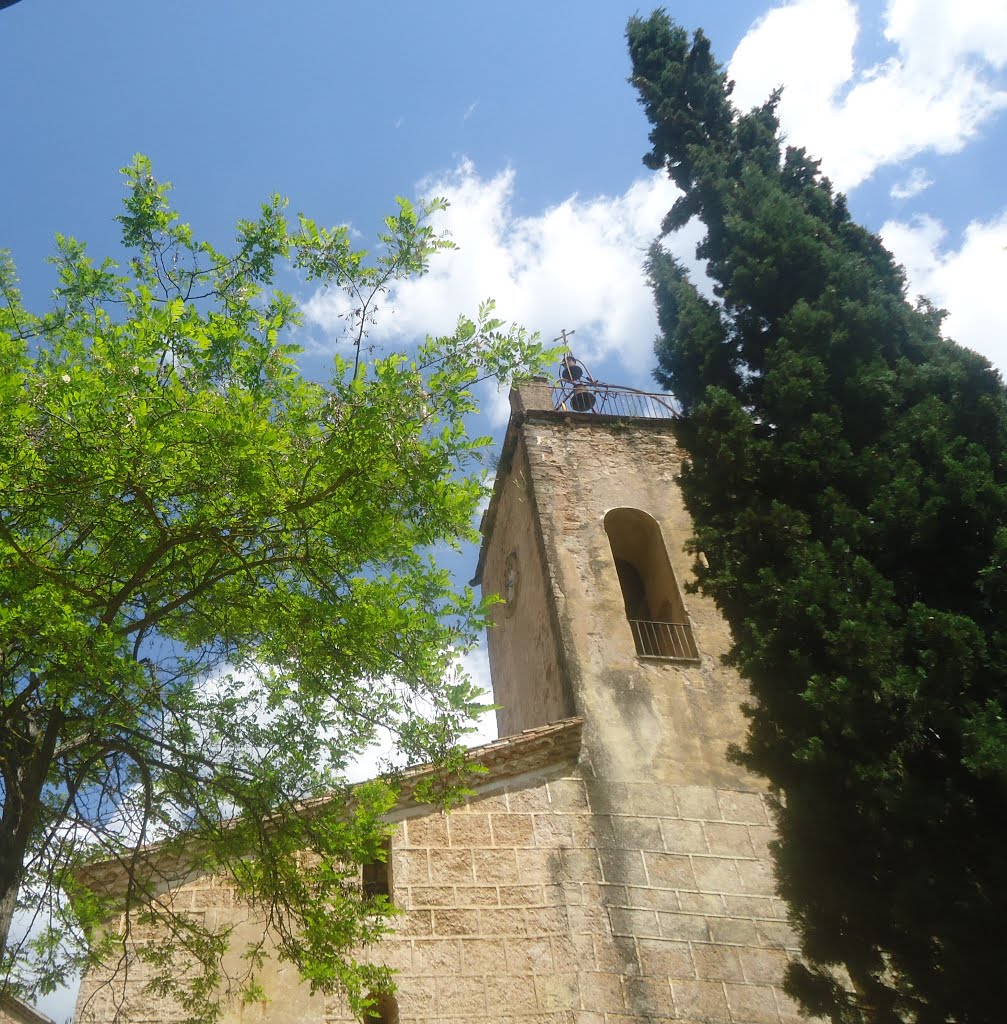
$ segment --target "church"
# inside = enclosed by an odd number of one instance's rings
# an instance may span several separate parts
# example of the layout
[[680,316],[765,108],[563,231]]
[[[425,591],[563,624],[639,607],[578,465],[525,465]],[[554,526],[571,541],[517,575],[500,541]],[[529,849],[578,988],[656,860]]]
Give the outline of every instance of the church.
[[[484,518],[476,580],[487,594],[501,594],[487,638],[500,739],[471,752],[487,770],[464,805],[446,814],[411,801],[409,784],[389,819],[396,825],[388,860],[363,883],[386,890],[400,912],[388,937],[367,954],[396,969],[397,992],[372,1009],[370,1024],[657,1024],[796,1024],[800,1014],[779,985],[796,945],[775,887],[768,848],[774,836],[765,783],[728,761],[726,748],[744,738],[745,684],[720,661],[729,644],[728,628],[710,599],[685,593],[692,559],[682,548],[692,531],[676,482],[681,460],[669,397],[598,384],[569,356],[556,383],[538,378],[516,387],[492,499]],[[312,996],[289,964],[267,963],[262,977],[268,1003],[223,1008],[225,1024],[334,1024],[354,1019],[337,997]],[[182,1014],[144,993],[142,972],[124,978],[89,975],[82,984],[75,1020],[83,1024],[162,1024]],[[257,926],[219,878],[195,876],[175,889],[173,899],[212,925],[231,923],[240,937]]]

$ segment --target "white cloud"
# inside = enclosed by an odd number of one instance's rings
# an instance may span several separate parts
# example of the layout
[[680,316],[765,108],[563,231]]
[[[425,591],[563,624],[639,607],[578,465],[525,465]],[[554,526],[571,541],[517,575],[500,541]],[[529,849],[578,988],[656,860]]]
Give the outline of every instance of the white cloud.
[[[622,195],[584,198],[575,195],[535,215],[519,216],[512,210],[516,175],[513,168],[485,178],[467,160],[450,173],[420,183],[421,193],[447,197],[451,206],[434,221],[438,230],[448,231],[459,249],[435,259],[426,277],[402,283],[385,300],[387,312],[378,324],[381,336],[395,341],[451,331],[459,313],[473,313],[483,299],[495,298],[498,315],[541,332],[547,341],[557,336],[561,329],[576,329],[576,353],[587,361],[613,356],[632,369],[650,365],[656,319],[642,267],[647,249],[678,192],[667,177],[659,173],[632,183]],[[309,322],[337,334],[346,304],[341,294],[317,292],[304,306]],[[696,224],[672,242],[684,261],[691,262],[701,229]],[[506,400],[498,395],[488,411],[497,423],[506,418]]]
[[952,0],[889,0],[886,11],[886,38],[904,48],[919,74],[936,73],[944,75],[953,70],[960,55],[972,53],[980,56],[995,66],[1002,67],[1007,63],[1007,7],[999,0],[971,0],[965,3]]
[[896,200],[907,200],[920,194],[932,185],[933,181],[922,167],[914,167],[906,178],[892,186],[890,190],[890,196]]
[[947,233],[942,224],[932,217],[919,217],[908,223],[889,221],[884,224],[880,233],[885,244],[905,267],[908,275],[910,295],[923,294],[938,306],[951,311],[943,326],[945,335],[985,355],[1003,371],[1007,373],[1007,339],[1003,331],[1002,285],[1007,276],[1007,212],[1006,208],[997,219],[984,223],[976,221],[969,224],[957,249],[946,247]]
[[785,86],[779,113],[788,140],[823,160],[823,169],[841,190],[849,190],[872,175],[878,167],[905,160],[924,151],[958,153],[996,113],[1007,107],[1007,88],[1001,71],[1007,61],[1007,6],[998,0],[890,0],[885,13],[885,36],[896,52],[882,63],[858,72],[854,63],[854,47],[859,30],[858,7],[850,0],[797,0],[772,10],[754,25],[735,51],[727,72],[736,82],[735,101],[744,109],[762,102],[776,85]]

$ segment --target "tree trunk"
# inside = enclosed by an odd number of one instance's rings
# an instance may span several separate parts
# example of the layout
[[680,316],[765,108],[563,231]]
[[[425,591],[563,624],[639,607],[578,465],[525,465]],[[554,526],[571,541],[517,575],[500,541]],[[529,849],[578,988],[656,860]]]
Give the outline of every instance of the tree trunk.
[[41,808],[41,797],[48,775],[62,723],[62,716],[56,714],[41,728],[27,715],[18,722],[8,723],[8,736],[0,749],[0,764],[3,770],[3,810],[0,819],[0,957],[5,952],[24,870],[25,855]]

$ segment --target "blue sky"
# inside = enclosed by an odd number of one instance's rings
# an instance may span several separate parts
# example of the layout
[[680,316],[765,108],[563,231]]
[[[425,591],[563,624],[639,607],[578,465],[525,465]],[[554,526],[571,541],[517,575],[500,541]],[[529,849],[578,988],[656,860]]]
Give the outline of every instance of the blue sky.
[[[623,29],[639,5],[622,1],[337,3],[333,0],[178,0],[170,4],[125,0],[25,0],[0,13],[0,87],[5,100],[0,186],[0,245],[13,251],[28,302],[41,306],[54,282],[45,261],[56,230],[87,241],[94,256],[116,253],[120,168],[139,150],[151,156],[157,176],[175,182],[175,201],[198,234],[225,244],[235,223],[275,190],[322,224],[349,223],[368,240],[397,196],[446,195],[453,204],[440,223],[460,245],[423,281],[400,288],[373,338],[393,346],[450,327],[457,315],[493,295],[502,315],[551,337],[575,328],[574,349],[601,380],[649,387],[656,320],[639,270],[643,253],[675,195],[669,183],[641,166],[648,129],[629,84]],[[738,103],[752,106],[778,84],[785,88],[780,117],[789,140],[808,147],[847,196],[854,217],[882,235],[909,272],[911,287],[951,310],[946,332],[1007,369],[1007,342],[1001,296],[1007,277],[1007,5],[1000,0],[800,0],[793,2],[676,2],[672,14],[688,28],[703,26],[735,81]],[[337,300],[293,283],[307,312],[305,368],[319,373],[340,344]],[[505,403],[487,395],[486,430],[500,431]],[[698,234],[688,228],[668,245],[690,261]],[[472,575],[473,551],[453,562],[460,582]],[[45,1006],[59,1018],[69,1011],[66,994]]]
[[[53,282],[44,261],[56,230],[87,240],[95,255],[115,252],[120,168],[138,150],[153,157],[155,173],[176,183],[175,201],[198,233],[226,243],[234,223],[274,190],[290,197],[292,208],[327,223],[349,222],[367,239],[396,195],[446,194],[455,204],[443,220],[461,247],[421,286],[406,288],[377,338],[398,344],[413,333],[439,329],[489,295],[498,298],[502,314],[550,335],[576,327],[578,349],[597,375],[634,384],[648,381],[654,320],[639,273],[640,256],[673,196],[669,185],[642,168],[647,126],[628,85],[623,26],[636,5],[622,2],[477,4],[452,2],[344,4],[320,0],[139,3],[134,0],[22,0],[0,17],[0,74],[5,102],[5,157],[0,168],[0,244],[13,251],[29,302],[42,303]],[[802,1],[789,4],[723,2],[675,4],[674,16],[688,27],[703,25],[736,82],[739,102],[756,103],[777,83],[786,87],[781,112],[788,139],[808,147],[849,197],[854,217],[882,232],[911,272],[912,285],[953,310],[948,332],[1004,363],[1000,330],[981,316],[993,306],[995,281],[1002,280],[1005,198],[1001,184],[1007,151],[1007,8],[997,0]],[[337,341],[331,330],[333,303],[301,289],[311,316],[304,339],[320,369]],[[688,233],[672,244],[688,256],[696,239]]]

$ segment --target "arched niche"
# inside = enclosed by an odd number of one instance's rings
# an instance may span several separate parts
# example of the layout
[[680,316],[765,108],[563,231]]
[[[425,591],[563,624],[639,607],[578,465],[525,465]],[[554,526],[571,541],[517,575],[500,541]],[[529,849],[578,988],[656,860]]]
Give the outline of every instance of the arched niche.
[[623,507],[609,510],[604,521],[623,598],[627,620],[631,628],[638,655],[642,657],[698,661],[698,652],[682,598],[659,526],[654,518],[640,509]]

